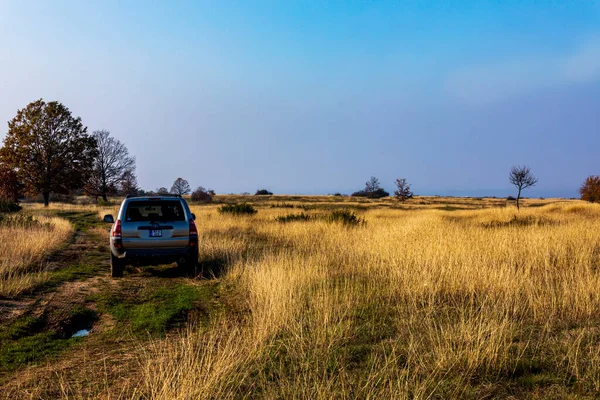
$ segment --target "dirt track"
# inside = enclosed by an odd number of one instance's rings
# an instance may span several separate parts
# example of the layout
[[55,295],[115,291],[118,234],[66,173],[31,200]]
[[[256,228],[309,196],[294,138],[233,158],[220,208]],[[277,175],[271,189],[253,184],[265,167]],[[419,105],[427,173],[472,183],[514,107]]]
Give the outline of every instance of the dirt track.
[[[63,213],[61,216],[69,219],[77,229],[71,242],[48,259],[46,267],[51,277],[49,283],[19,298],[0,300],[0,326],[7,334],[0,362],[0,398],[55,398],[70,394],[84,397],[119,397],[129,392],[133,383],[139,379],[137,355],[149,338],[160,338],[183,324],[189,314],[202,315],[207,313],[218,285],[216,280],[191,279],[179,276],[177,267],[165,266],[150,268],[128,268],[123,279],[110,278],[108,248],[106,243],[108,228],[97,221],[97,216],[92,213]],[[188,308],[171,310],[163,299],[182,294],[194,300]],[[160,313],[162,307],[168,311],[146,321],[136,316],[136,310],[149,304]],[[81,329],[90,329],[88,337],[71,339],[72,334]],[[153,319],[163,321],[163,325],[157,325]],[[130,311],[122,315],[123,308]]]

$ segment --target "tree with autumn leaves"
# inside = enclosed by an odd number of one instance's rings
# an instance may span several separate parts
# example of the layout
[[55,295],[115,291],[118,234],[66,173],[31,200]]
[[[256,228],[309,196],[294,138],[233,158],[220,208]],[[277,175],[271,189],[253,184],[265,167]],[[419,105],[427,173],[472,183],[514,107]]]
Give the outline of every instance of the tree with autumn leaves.
[[71,190],[83,187],[92,170],[94,160],[98,153],[96,142],[93,137],[89,136],[79,117],[74,118],[68,108],[56,101],[47,102],[40,98],[18,111],[16,116],[8,123],[9,130],[5,138],[1,154],[3,164],[15,174],[27,194],[34,195],[43,194],[45,207],[49,204],[50,193],[60,194],[67,193]]
[[9,129],[0,152],[0,197],[16,200],[23,194],[35,196],[42,194],[47,207],[51,194],[64,194],[84,187],[86,194],[106,199],[107,195],[119,192],[137,193],[137,183],[135,175],[135,159],[129,155],[125,146],[106,131],[96,131],[90,136],[80,117],[74,118],[69,109],[59,102],[46,102],[42,99],[31,103],[17,112],[16,116],[8,124]]
[[586,178],[579,191],[581,196],[581,200],[592,202],[600,202],[600,176],[591,175]]

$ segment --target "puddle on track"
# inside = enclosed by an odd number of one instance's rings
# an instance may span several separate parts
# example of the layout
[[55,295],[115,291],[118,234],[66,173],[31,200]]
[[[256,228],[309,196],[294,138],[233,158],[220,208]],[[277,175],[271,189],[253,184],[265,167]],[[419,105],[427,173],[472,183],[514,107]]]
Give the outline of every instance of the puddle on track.
[[88,335],[89,335],[90,331],[89,329],[83,329],[74,333],[71,337],[72,338],[80,337],[84,337]]

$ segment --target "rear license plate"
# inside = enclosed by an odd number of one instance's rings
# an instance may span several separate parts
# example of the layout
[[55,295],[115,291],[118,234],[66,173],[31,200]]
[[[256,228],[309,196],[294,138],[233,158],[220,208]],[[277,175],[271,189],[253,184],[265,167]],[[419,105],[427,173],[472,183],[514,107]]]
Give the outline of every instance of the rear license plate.
[[162,230],[157,230],[151,229],[149,233],[150,233],[149,236],[152,237],[162,237]]

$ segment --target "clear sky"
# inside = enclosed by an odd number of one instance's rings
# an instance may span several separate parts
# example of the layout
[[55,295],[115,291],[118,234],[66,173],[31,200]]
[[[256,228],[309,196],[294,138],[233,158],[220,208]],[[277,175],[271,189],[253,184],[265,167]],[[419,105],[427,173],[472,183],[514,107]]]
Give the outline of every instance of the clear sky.
[[600,2],[591,1],[300,1],[38,1],[0,1],[0,138],[7,132],[6,122],[31,101],[39,98],[61,101],[91,130],[106,129],[123,142],[137,159],[138,181],[143,188],[169,187],[178,176],[221,193],[253,192],[263,187],[278,193],[328,193],[360,190],[371,175],[377,176],[385,188],[392,191],[394,178],[406,177],[417,194],[493,195],[504,196],[512,192],[507,175],[512,164],[528,164],[540,180],[537,187],[526,192],[526,196],[575,196],[586,175],[600,174]]

